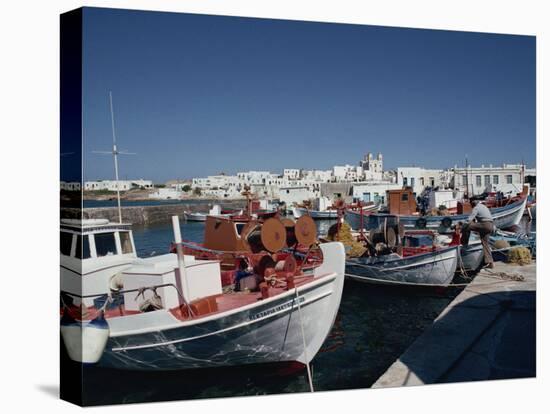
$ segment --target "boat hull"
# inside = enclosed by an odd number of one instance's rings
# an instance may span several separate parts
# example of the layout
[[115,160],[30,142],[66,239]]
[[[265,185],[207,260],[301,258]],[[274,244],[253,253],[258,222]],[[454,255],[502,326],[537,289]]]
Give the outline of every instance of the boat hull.
[[[298,294],[293,290],[228,313],[214,315],[193,321],[182,321],[162,329],[148,329],[143,327],[150,318],[154,326],[155,313],[163,312],[166,316],[166,310],[135,315],[134,328],[123,317],[110,319],[111,336],[99,365],[112,368],[134,370],[174,370],[209,367],[292,361],[309,363],[317,353],[333,325],[341,299],[344,278],[345,256],[343,245],[339,243],[331,243],[329,248],[322,246],[324,262],[319,270],[332,272],[298,288]],[[303,344],[302,325],[304,330],[306,349]],[[332,261],[324,268],[327,259]]]
[[337,219],[338,215],[337,211],[335,210],[320,211],[314,210],[310,210],[303,208],[297,207],[293,207],[293,217],[298,218],[305,215],[309,215],[311,218],[320,220],[321,219]]
[[458,271],[462,268],[467,272],[475,271],[480,268],[484,261],[484,256],[483,247],[480,240],[468,243],[468,246],[460,246],[460,259]]
[[346,276],[352,279],[365,282],[389,284],[418,285],[430,285],[447,286],[452,280],[457,267],[458,259],[458,246],[452,246],[432,252],[402,258],[396,255],[383,256],[372,258],[361,258],[346,261]]
[[[444,232],[449,231],[449,228],[461,222],[464,223],[468,221],[469,215],[463,214],[461,215],[439,216],[399,216],[399,221],[406,229],[423,228]],[[507,206],[490,209],[496,229],[505,229],[519,224],[526,206],[527,198],[523,198]],[[346,213],[346,221],[356,230],[360,228],[359,221],[351,219]],[[368,220],[364,220],[364,228],[369,230]],[[360,215],[356,214],[358,220]]]

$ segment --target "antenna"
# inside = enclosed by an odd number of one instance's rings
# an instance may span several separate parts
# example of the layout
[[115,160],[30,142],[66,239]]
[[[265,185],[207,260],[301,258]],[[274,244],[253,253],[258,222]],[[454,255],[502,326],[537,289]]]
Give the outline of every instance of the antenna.
[[116,143],[116,138],[114,116],[112,93],[113,92],[109,91],[110,109],[111,117],[112,135],[113,143],[113,147],[112,151],[93,151],[93,153],[102,154],[112,154],[114,158],[115,175],[117,198],[117,202],[119,219],[119,223],[122,223],[121,203],[120,196],[120,188],[118,168],[118,155],[136,155],[133,153],[122,151],[118,151]]

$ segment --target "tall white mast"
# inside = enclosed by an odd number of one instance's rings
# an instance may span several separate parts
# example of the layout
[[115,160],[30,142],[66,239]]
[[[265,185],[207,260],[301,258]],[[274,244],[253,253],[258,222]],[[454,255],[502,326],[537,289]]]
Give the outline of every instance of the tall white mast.
[[108,152],[104,151],[93,151],[96,153],[108,154],[112,154],[114,159],[115,175],[117,198],[118,213],[119,219],[119,223],[122,223],[121,201],[120,198],[120,186],[118,168],[118,154],[133,155],[133,153],[118,151],[116,141],[116,137],[113,106],[112,93],[113,92],[109,91],[110,109],[111,116],[112,136],[113,144],[112,151]]
[[112,151],[114,159],[115,175],[116,184],[117,200],[119,220],[119,223],[122,223],[121,203],[120,196],[120,188],[118,172],[118,153],[116,143],[116,137],[114,120],[114,116],[112,96],[112,92],[109,91],[110,104],[111,120],[112,127],[113,149]]

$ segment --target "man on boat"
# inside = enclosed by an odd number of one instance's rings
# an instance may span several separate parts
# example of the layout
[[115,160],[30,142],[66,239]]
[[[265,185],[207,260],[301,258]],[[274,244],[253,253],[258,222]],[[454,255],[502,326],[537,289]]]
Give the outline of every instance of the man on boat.
[[473,208],[467,223],[463,226],[461,242],[463,246],[467,246],[469,241],[471,231],[478,233],[483,247],[484,255],[485,267],[490,268],[494,268],[490,245],[490,235],[494,230],[494,224],[490,209],[478,200],[472,199],[470,201]]

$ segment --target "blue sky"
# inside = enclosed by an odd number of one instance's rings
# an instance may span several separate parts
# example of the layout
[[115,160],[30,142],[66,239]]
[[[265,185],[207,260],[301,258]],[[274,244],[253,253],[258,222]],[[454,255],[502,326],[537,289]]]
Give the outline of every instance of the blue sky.
[[356,164],[365,152],[383,152],[385,168],[415,165],[436,168],[463,164],[466,153],[471,165],[525,162],[530,166],[535,166],[535,86],[536,37],[351,25],[87,8],[84,13],[83,67],[84,131],[84,180],[113,177],[112,157],[93,154],[94,150],[108,150],[112,144],[108,92],[113,92],[118,147],[138,154],[120,157],[121,178],[149,178],[157,181],[251,170],[280,171],[284,168],[329,168],[337,164]]

